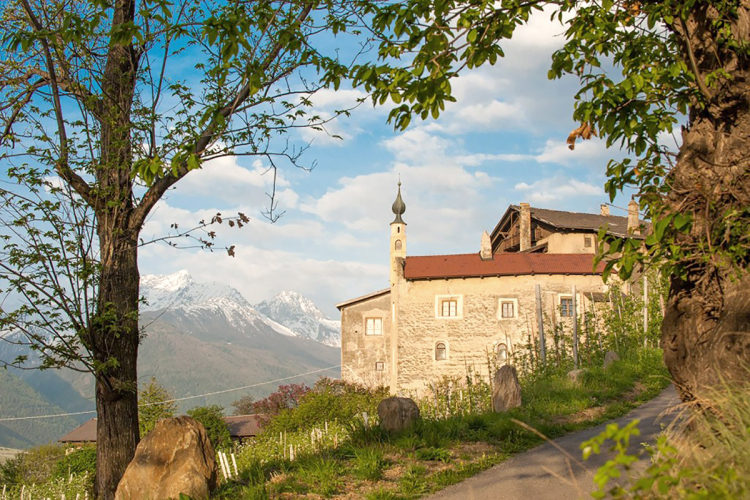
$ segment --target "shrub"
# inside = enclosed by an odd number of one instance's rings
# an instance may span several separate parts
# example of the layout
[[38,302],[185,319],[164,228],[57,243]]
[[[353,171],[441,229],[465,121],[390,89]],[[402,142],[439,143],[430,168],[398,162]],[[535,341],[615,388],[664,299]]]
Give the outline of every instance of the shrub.
[[168,390],[157,382],[153,376],[147,385],[140,390],[138,395],[139,403],[138,413],[139,421],[139,427],[141,438],[147,435],[155,426],[158,421],[165,418],[169,418],[174,416],[176,411],[176,403],[167,401],[172,400],[172,396]]
[[34,447],[18,455],[4,464],[0,469],[1,478],[3,483],[14,484],[23,484],[42,483],[48,481],[53,475],[57,462],[65,456],[65,447],[57,444],[48,444]]
[[377,406],[380,401],[389,396],[386,388],[371,390],[355,384],[338,380],[322,378],[315,384],[314,388],[305,393],[299,400],[295,408],[282,410],[266,424],[267,432],[276,433],[324,426],[325,422],[335,422],[348,423],[354,420],[355,416],[360,415],[365,411],[371,418],[377,414]]
[[215,450],[225,449],[231,447],[231,438],[228,426],[223,418],[223,408],[218,405],[210,405],[212,406],[198,407],[188,410],[187,414],[202,424],[206,429],[210,441]]
[[[302,397],[310,391],[310,388],[303,384],[280,385],[278,390],[267,397],[251,404],[251,407],[254,413],[261,414],[265,416],[262,422],[264,424],[284,410],[290,410],[297,407]],[[234,403],[240,403],[240,400]]]
[[96,446],[86,446],[86,447],[76,450],[60,459],[55,465],[53,473],[53,477],[67,478],[72,474],[79,476],[87,473],[93,477],[96,471]]

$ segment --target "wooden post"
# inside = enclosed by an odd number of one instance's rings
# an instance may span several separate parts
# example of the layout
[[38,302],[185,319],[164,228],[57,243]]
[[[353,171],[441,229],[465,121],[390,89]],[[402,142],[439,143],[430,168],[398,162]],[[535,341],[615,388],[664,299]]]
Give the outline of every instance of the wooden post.
[[543,321],[543,317],[542,302],[540,285],[536,283],[535,287],[536,295],[536,302],[537,316],[538,328],[540,351],[540,355],[542,364],[545,364],[546,360],[546,354],[545,341]]
[[646,274],[644,274],[643,291],[643,299],[644,303],[643,308],[643,314],[644,336],[644,347],[647,347],[648,317],[648,278]]
[[572,303],[573,325],[573,349],[574,365],[575,369],[578,369],[579,362],[578,355],[578,326],[577,303],[577,298],[576,287],[574,284],[572,287]]

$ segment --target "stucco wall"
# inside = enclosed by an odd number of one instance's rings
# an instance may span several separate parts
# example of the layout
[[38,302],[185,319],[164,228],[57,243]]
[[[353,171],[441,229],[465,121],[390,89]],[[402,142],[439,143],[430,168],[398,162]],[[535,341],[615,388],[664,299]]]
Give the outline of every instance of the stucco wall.
[[[386,293],[342,308],[341,324],[342,328],[342,343],[341,347],[342,365],[341,371],[343,380],[366,385],[372,387],[383,385],[389,385],[389,376],[391,368],[391,320],[390,293]],[[365,335],[365,318],[382,318],[383,334],[378,336],[372,335]],[[376,362],[384,363],[382,371],[376,371]]]
[[[488,371],[487,355],[495,357],[495,347],[499,342],[506,343],[510,354],[528,342],[528,335],[537,335],[535,284],[541,285],[544,313],[547,317],[545,328],[552,322],[562,322],[570,328],[572,318],[559,318],[559,297],[571,294],[573,284],[577,287],[579,314],[590,305],[583,296],[583,292],[604,292],[607,288],[599,276],[536,275],[532,276],[500,277],[413,281],[402,281],[399,285],[398,315],[399,323],[398,348],[399,358],[397,391],[422,391],[428,383],[446,376],[464,377],[468,367],[486,375]],[[436,311],[436,298],[440,296],[456,296],[460,301],[459,318],[441,318]],[[514,319],[499,319],[499,303],[501,298],[518,301]],[[435,346],[437,342],[446,342],[449,358],[441,362],[435,359]]]
[[[590,253],[592,254],[596,252],[597,239],[597,235],[593,233],[553,233],[547,237],[536,242],[537,245],[547,243],[547,253],[571,254]],[[586,248],[585,244],[585,238],[591,238],[591,246]]]

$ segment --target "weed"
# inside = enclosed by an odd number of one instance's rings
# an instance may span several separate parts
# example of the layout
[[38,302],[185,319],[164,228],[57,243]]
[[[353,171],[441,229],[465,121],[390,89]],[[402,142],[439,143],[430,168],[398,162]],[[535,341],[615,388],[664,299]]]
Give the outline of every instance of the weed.
[[366,494],[365,497],[366,500],[400,500],[403,498],[394,492],[387,490],[381,486],[381,487],[376,490],[371,491]]
[[425,461],[440,461],[446,463],[450,461],[452,457],[451,451],[441,448],[436,448],[430,447],[416,450],[415,456],[418,460]]
[[325,497],[329,497],[335,494],[338,490],[341,484],[340,475],[341,468],[339,463],[336,459],[319,456],[312,456],[300,461],[298,471],[300,479],[313,486],[314,491]]
[[386,464],[382,451],[373,447],[370,447],[359,450],[355,450],[354,455],[354,476],[358,478],[372,481],[376,481],[382,477],[383,469]]

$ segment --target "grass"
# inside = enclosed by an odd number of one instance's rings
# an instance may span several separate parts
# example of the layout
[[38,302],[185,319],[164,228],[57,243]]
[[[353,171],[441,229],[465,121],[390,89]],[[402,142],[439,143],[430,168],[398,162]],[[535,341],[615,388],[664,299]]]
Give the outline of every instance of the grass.
[[[340,383],[327,386],[319,393],[312,392],[296,409],[287,412],[255,440],[234,450],[240,472],[238,480],[224,481],[213,495],[214,499],[284,499],[357,498],[409,500],[419,498],[466,479],[516,454],[542,443],[540,437],[515,423],[516,419],[552,438],[615,418],[658,394],[669,382],[658,349],[638,349],[606,370],[598,366],[588,367],[578,383],[568,380],[565,369],[548,368],[522,378],[522,406],[502,414],[489,411],[489,385],[474,373],[462,381],[443,381],[429,398],[420,402],[423,419],[401,434],[389,435],[379,428],[373,406],[383,394]],[[39,447],[0,467],[0,483],[8,483],[9,498],[18,498],[22,485],[37,498],[83,498],[91,489],[91,476],[84,472],[68,478],[67,471],[85,471],[91,464],[85,453],[64,459],[60,447]],[[712,460],[706,455],[692,467],[699,471],[707,471],[702,481],[728,493],[724,498],[739,498],[734,483],[750,488],[750,451],[731,448],[750,438],[750,402],[737,414],[737,405],[726,407],[716,402],[713,420],[743,423],[727,425],[726,432],[705,435],[730,450]],[[675,484],[697,485],[684,477],[670,446],[659,450],[675,471]],[[318,415],[306,427],[304,415]],[[692,450],[696,457],[702,456],[699,450]],[[743,460],[743,466],[732,465]],[[60,477],[58,469],[67,473]]]
[[[486,394],[486,388],[475,387],[474,395],[461,395],[473,400],[474,412],[460,411],[446,418],[425,418],[404,432],[391,436],[382,432],[373,420],[354,419],[348,423],[336,422],[327,423],[328,433],[316,440],[316,448],[304,444],[304,436],[309,440],[310,429],[279,435],[261,437],[252,445],[237,451],[242,470],[243,484],[223,484],[217,498],[272,498],[276,499],[317,498],[415,499],[457,483],[504,460],[512,454],[524,451],[541,443],[541,438],[511,421],[516,418],[551,438],[592,426],[621,415],[658,394],[670,382],[657,349],[647,349],[624,357],[608,370],[598,367],[588,368],[579,384],[571,382],[563,370],[549,372],[522,381],[523,405],[506,413],[483,412],[480,394]],[[292,442],[298,443],[300,452],[292,462],[284,455],[282,448]],[[435,414],[451,412],[434,406]],[[331,437],[332,432],[337,434],[335,444]]]
[[[609,497],[617,499],[638,498],[645,500],[667,498],[679,500],[707,499],[729,500],[750,498],[750,397],[750,384],[745,383],[708,390],[692,404],[684,408],[681,416],[659,439],[652,451],[652,462],[646,472],[623,486],[606,484],[595,494],[600,498]],[[618,475],[618,471],[607,475],[608,479]]]

